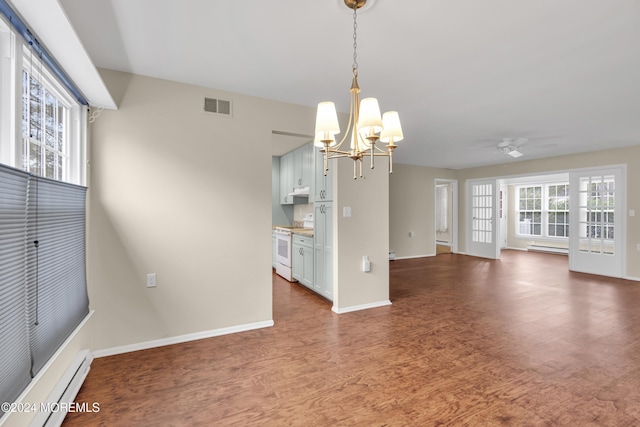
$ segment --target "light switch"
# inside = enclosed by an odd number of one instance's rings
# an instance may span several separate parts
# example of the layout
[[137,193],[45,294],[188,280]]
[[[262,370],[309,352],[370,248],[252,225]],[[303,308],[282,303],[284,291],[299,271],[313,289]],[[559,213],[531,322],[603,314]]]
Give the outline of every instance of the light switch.
[[346,218],[351,217],[352,215],[351,207],[343,207],[343,217]]
[[635,215],[635,210],[631,209],[630,211],[629,209],[629,215],[630,217],[634,217]]

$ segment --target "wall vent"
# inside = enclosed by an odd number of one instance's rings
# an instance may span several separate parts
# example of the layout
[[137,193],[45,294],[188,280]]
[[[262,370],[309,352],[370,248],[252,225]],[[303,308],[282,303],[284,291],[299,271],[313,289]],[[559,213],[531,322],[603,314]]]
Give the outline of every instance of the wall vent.
[[204,111],[206,112],[218,114],[218,115],[231,116],[231,101],[229,100],[218,99],[205,97],[204,100]]

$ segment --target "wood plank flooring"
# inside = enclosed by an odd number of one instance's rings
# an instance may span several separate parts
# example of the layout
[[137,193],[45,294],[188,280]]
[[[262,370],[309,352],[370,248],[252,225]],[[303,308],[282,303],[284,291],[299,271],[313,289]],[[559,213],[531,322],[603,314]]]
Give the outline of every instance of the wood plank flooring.
[[525,426],[640,426],[640,283],[568,272],[566,256],[505,250],[500,260],[487,260],[452,254],[391,262],[391,306],[338,315],[331,312],[329,303],[298,285],[273,277],[275,327],[98,359],[96,359],[76,401],[100,403],[100,413],[70,413],[63,426]]

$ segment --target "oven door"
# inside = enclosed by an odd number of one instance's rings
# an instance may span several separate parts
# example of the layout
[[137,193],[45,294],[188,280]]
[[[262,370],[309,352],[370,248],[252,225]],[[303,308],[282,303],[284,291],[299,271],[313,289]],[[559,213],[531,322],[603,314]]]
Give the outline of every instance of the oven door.
[[291,237],[290,233],[285,233],[276,231],[276,244],[277,250],[276,257],[276,261],[281,264],[287,267],[291,267]]

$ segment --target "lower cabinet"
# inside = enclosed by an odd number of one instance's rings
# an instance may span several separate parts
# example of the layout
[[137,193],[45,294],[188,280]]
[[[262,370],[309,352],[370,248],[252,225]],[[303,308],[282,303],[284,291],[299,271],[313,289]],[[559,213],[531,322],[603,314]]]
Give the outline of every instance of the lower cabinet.
[[303,235],[293,234],[292,251],[292,276],[302,284],[311,289],[314,290],[314,263],[313,238]]
[[333,301],[333,202],[322,202],[314,204],[314,291],[328,299]]

